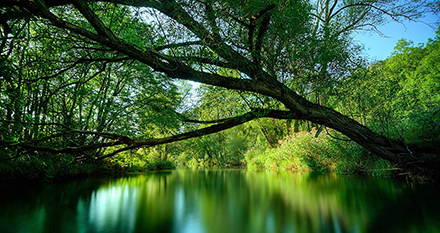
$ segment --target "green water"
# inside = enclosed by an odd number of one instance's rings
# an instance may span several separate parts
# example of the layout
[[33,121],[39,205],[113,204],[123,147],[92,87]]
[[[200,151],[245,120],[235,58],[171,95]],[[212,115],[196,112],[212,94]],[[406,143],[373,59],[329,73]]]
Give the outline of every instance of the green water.
[[244,170],[206,169],[193,170],[187,169],[178,169],[173,171],[134,175],[122,178],[90,179],[40,188],[2,189],[0,203],[0,232],[38,233],[43,232],[100,232],[104,233],[121,232],[194,232],[247,232],[251,233],[264,232],[431,232],[440,232],[440,193],[436,185],[411,185],[403,181],[365,177],[355,177],[336,175],[321,175],[302,173],[293,173],[253,172]]

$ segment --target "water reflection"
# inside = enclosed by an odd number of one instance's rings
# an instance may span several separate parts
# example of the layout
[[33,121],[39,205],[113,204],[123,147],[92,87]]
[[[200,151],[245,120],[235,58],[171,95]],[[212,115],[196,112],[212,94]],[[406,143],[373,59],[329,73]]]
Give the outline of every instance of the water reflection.
[[3,190],[0,202],[0,232],[174,232],[253,232],[440,232],[440,201],[438,188],[433,185],[413,187],[404,182],[391,180],[330,175],[302,174],[291,173],[251,172],[243,170],[194,170],[180,169],[170,172],[163,172],[133,176],[115,179],[94,179],[49,187],[42,189]]

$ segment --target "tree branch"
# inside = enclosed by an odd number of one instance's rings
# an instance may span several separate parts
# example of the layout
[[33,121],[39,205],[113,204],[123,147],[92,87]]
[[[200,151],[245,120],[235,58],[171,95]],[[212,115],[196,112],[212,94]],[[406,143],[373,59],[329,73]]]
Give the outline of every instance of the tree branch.
[[261,23],[257,37],[257,40],[255,44],[255,50],[253,58],[255,63],[258,64],[260,63],[260,56],[262,49],[262,47],[264,36],[268,29],[268,26],[270,22],[270,15],[269,13],[265,15]]
[[[253,110],[242,115],[234,117],[210,121],[200,121],[184,119],[184,121],[189,122],[207,124],[216,124],[211,126],[197,130],[168,137],[163,138],[143,139],[132,139],[126,136],[117,134],[103,132],[76,130],[71,130],[63,132],[39,139],[22,142],[16,142],[12,143],[6,142],[0,142],[0,148],[4,148],[19,147],[35,151],[41,151],[53,153],[59,153],[76,154],[92,150],[120,145],[124,144],[128,146],[111,153],[97,159],[101,159],[109,157],[126,150],[147,146],[153,146],[178,141],[210,134],[225,130],[258,118],[267,117],[281,119],[301,119],[301,115],[293,112],[287,111],[268,109],[253,109]],[[102,143],[90,144],[85,146],[61,148],[42,147],[34,144],[36,144],[48,141],[52,139],[73,134],[92,135],[96,135],[103,138],[112,139],[113,141]]]
[[188,56],[184,56],[186,57],[173,57],[176,59],[180,61],[184,61],[189,62],[193,61],[194,62],[204,63],[205,64],[212,65],[224,68],[233,69],[234,69],[235,66],[228,63],[208,58],[200,57]]
[[[277,110],[269,109],[255,108],[251,110],[253,111],[248,112],[248,114],[252,113],[256,115],[258,117],[256,118],[266,117],[278,119],[293,119],[296,115],[289,111]],[[212,124],[223,123],[231,119],[233,118],[227,118],[216,120],[206,121],[202,121],[198,120],[188,119],[182,116],[184,122],[193,123],[208,124]]]
[[[270,18],[266,15],[265,14],[276,7],[276,5],[275,4],[271,4],[256,14],[252,15],[250,18],[249,28],[248,37],[249,51],[254,52],[254,49],[258,51],[261,47],[261,41],[259,42],[267,29],[267,26],[269,22]],[[256,26],[256,21],[263,16],[264,14],[265,16],[262,23],[261,24],[256,44],[254,45],[254,33]],[[256,59],[254,55],[254,62],[256,62]]]
[[[224,119],[216,121],[205,121],[208,122],[219,122],[218,124],[190,132],[176,135],[168,137],[156,139],[147,139],[133,140],[133,144],[121,149],[117,150],[117,153],[128,150],[148,146],[148,147],[163,144],[169,143],[202,136],[211,134],[231,128],[245,123],[258,118],[267,117],[281,119],[301,119],[301,115],[293,112],[287,111],[276,110],[266,109],[255,109],[251,111],[240,116]],[[116,154],[115,152],[99,157],[98,160],[113,156]]]
[[79,59],[75,61],[70,65],[58,71],[57,73],[41,77],[34,79],[24,79],[25,81],[30,82],[36,82],[42,80],[47,80],[58,76],[70,70],[79,64],[94,62],[99,62],[103,61],[107,63],[114,62],[119,62],[124,61],[132,59],[128,57],[120,57],[118,58],[106,58],[92,59],[94,58],[88,59]]
[[74,5],[81,13],[99,34],[105,36],[110,39],[113,40],[117,40],[116,36],[112,33],[110,29],[106,27],[102,21],[99,18],[90,8],[87,4],[87,2],[82,0],[72,0],[72,1]]
[[220,30],[216,22],[216,18],[214,9],[213,9],[211,4],[207,1],[205,4],[205,8],[206,16],[208,17],[206,17],[208,21],[210,26],[215,34],[219,35],[220,34]]
[[202,43],[203,42],[199,40],[197,41],[193,41],[178,43],[171,44],[159,46],[153,48],[153,49],[158,51],[166,49],[182,47],[194,45],[201,45]]

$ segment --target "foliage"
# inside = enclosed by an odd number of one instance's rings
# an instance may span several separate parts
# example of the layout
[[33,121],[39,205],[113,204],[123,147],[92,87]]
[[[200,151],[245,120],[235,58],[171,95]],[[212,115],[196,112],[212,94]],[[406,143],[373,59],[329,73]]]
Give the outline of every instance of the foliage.
[[[422,45],[415,47],[410,43],[402,40],[396,46],[396,51],[388,60],[375,64],[368,68],[359,68],[353,71],[337,89],[332,98],[339,98],[336,106],[343,112],[362,122],[378,132],[397,139],[404,139],[408,145],[417,145],[413,148],[431,148],[438,151],[440,143],[440,104],[438,93],[440,94],[437,64],[432,62],[438,57],[439,42],[438,37],[434,40],[430,40],[426,46]],[[314,138],[315,131],[311,132],[301,132],[284,138],[279,147],[275,149],[263,147],[254,148],[246,153],[246,161],[250,169],[300,170],[333,171],[354,173],[370,170],[376,173],[383,172],[389,174],[385,170],[390,167],[389,163],[375,158],[355,143],[335,140],[327,135]]]
[[433,147],[440,148],[440,101],[432,102],[432,101],[424,105],[419,106],[414,108],[408,115],[404,116],[399,120],[400,124],[396,124],[396,129],[407,142],[409,144],[413,145],[417,145],[420,147]]
[[351,141],[343,141],[335,139],[325,133],[320,133],[318,137],[315,137],[318,130],[314,129],[310,132],[301,132],[288,136],[281,141],[278,148],[253,148],[245,154],[248,169],[255,170],[265,169],[272,170],[292,170],[297,171],[310,170],[320,172],[357,173],[368,172],[375,174],[387,173],[386,170],[390,168],[390,164],[373,156],[367,151],[357,144]]
[[[289,133],[291,119],[323,124],[338,131],[385,159],[399,164],[404,153],[407,164],[423,161],[420,156],[415,158],[399,137],[387,138],[363,126],[375,121],[385,122],[383,129],[389,129],[390,116],[410,113],[411,109],[406,107],[437,99],[419,100],[429,97],[422,91],[437,92],[436,39],[428,47],[411,49],[403,43],[395,60],[389,60],[374,82],[387,77],[390,81],[383,84],[384,95],[368,92],[356,93],[357,84],[367,84],[373,80],[367,75],[349,76],[363,61],[358,57],[359,47],[352,43],[350,36],[356,30],[373,29],[387,17],[397,20],[404,18],[416,19],[424,13],[426,1],[402,1],[397,4],[387,1],[359,1],[248,0],[240,2],[227,0],[211,1],[178,0],[156,1],[139,1],[121,0],[116,3],[80,0],[59,2],[53,1],[9,0],[1,2],[0,67],[0,114],[5,117],[0,122],[0,161],[24,160],[26,164],[48,157],[52,167],[59,164],[63,170],[67,164],[94,161],[120,154],[109,162],[128,167],[148,167],[151,162],[171,160],[198,163],[239,163],[243,152],[253,146],[259,146],[264,142],[273,148],[277,147],[278,141]],[[346,89],[367,100],[368,106],[357,109],[366,120],[363,125],[332,109],[342,109],[341,104],[354,102],[350,96],[341,95]],[[200,87],[199,103],[187,108],[187,85],[182,88],[174,79],[200,82],[209,85]],[[310,155],[308,162],[312,168],[326,170],[326,156]],[[388,115],[384,101],[390,96],[397,100],[390,106],[396,110]],[[166,143],[181,141],[193,137],[192,141],[176,143],[171,149]],[[415,72],[412,65],[421,59],[424,63]],[[255,122],[231,129],[230,128],[258,118]],[[126,151],[149,148],[145,153]],[[407,72],[394,77],[395,70]],[[260,119],[266,115],[280,120]],[[380,111],[374,112],[374,106],[380,106]],[[401,87],[402,92],[396,92],[396,87]],[[230,130],[217,134],[212,134],[226,129]],[[68,162],[56,162],[65,158]],[[347,109],[348,116],[353,112]]]
[[246,124],[244,124],[231,129],[220,132],[216,134],[203,136],[185,141],[180,144],[181,149],[179,154],[175,158],[176,163],[190,165],[215,165],[215,164],[224,166],[237,165],[241,165],[244,153],[250,146],[255,143],[253,140],[256,136],[252,134],[252,129]]
[[[85,172],[89,167],[91,173],[100,168],[99,162],[93,162],[94,158],[102,155],[104,150],[98,149],[70,154],[64,153],[54,154],[43,150],[60,147],[80,148],[84,145],[104,143],[106,139],[94,134],[84,134],[80,132],[117,132],[133,138],[169,135],[180,126],[176,120],[177,116],[174,112],[181,100],[176,84],[164,75],[152,74],[150,68],[117,53],[110,51],[88,40],[47,25],[42,20],[34,19],[17,23],[13,28],[17,38],[9,42],[11,47],[5,46],[0,61],[0,115],[5,117],[0,119],[1,141],[3,145],[20,142],[29,142],[37,149],[42,147],[43,151],[28,149],[18,150],[1,147],[0,161],[11,159],[15,161],[0,162],[0,167],[8,177],[39,179],[50,179],[57,176],[63,176],[83,172],[74,160],[92,159],[91,165],[96,163],[98,169],[82,164]],[[104,20],[116,28],[123,38],[132,40],[133,44],[147,41],[140,29],[149,28],[146,24],[130,19],[130,10],[126,7],[113,7],[109,4],[101,5],[113,13],[103,14]],[[80,14],[71,7],[60,7],[54,10],[58,15]],[[63,134],[66,130],[79,132],[72,134]],[[54,132],[60,135],[53,137]],[[134,38],[143,41],[133,41]]]
[[338,101],[343,100],[344,105],[337,105],[341,111],[354,117],[378,132],[396,139],[404,139],[407,145],[412,145],[416,147],[426,147],[436,148],[440,143],[439,136],[440,132],[439,121],[440,81],[440,71],[438,67],[438,62],[433,61],[439,59],[440,44],[439,35],[434,39],[430,39],[426,45],[421,44],[415,47],[411,42],[403,40],[399,41],[395,48],[395,52],[386,60],[373,65],[367,69],[358,69],[338,87],[337,95]]
[[133,150],[120,153],[110,158],[106,159],[105,163],[109,164],[111,169],[121,169],[125,171],[146,171],[157,170],[172,169],[176,166],[170,161],[162,158],[162,154],[159,148],[153,148],[151,149],[145,149]]

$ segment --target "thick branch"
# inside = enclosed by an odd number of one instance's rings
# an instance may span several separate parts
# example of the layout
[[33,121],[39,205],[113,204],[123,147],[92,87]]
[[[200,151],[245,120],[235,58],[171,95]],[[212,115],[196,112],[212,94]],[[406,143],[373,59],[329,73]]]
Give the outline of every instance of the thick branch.
[[264,36],[266,33],[268,29],[268,26],[270,22],[270,14],[266,14],[263,19],[261,23],[257,37],[257,40],[255,44],[255,50],[253,58],[255,63],[259,64],[260,58],[260,54],[262,50],[262,47]]
[[104,24],[99,18],[90,8],[87,4],[87,2],[83,0],[72,0],[74,5],[94,28],[98,33],[99,34],[105,36],[110,39],[115,40],[116,40],[116,38],[109,28],[107,28]]
[[[256,114],[254,115],[259,116],[258,118],[262,117],[266,117],[278,119],[293,119],[295,116],[299,116],[296,114],[291,113],[293,112],[280,110],[266,109],[256,108],[247,114],[251,113]],[[196,120],[184,118],[182,115],[184,123],[185,122],[191,123],[210,124],[214,124],[223,123],[228,121],[232,118],[226,118],[217,120],[205,121]]]
[[[211,126],[190,132],[180,134],[164,138],[142,139],[132,139],[126,136],[111,133],[91,131],[75,130],[71,130],[63,132],[39,139],[16,143],[4,142],[0,143],[0,148],[4,148],[19,147],[31,150],[48,152],[53,153],[60,153],[75,154],[97,149],[115,146],[124,144],[129,146],[117,150],[118,153],[127,150],[147,146],[153,146],[178,141],[210,134],[225,130],[258,118],[267,117],[281,119],[297,119],[302,118],[300,114],[295,113],[288,111],[265,109],[254,109],[240,116],[212,121],[198,121],[186,119],[184,121],[189,122],[207,124],[216,124]],[[46,142],[52,139],[73,134],[94,135],[113,140],[109,142],[103,143],[90,144],[85,146],[61,148],[42,147],[34,144]],[[114,152],[98,158],[101,159],[115,155],[116,153]]]
[[[250,19],[248,37],[249,51],[253,52],[255,48],[256,51],[261,50],[261,46],[262,42],[260,41],[266,30],[269,22],[270,17],[265,13],[267,13],[271,10],[275,8],[276,6],[275,4],[271,4],[256,14],[252,15]],[[261,25],[260,30],[258,36],[256,44],[254,46],[254,34],[256,26],[256,21],[263,16],[264,14],[265,16]],[[256,61],[255,55],[254,57],[254,61]]]
[[[288,111],[275,110],[265,109],[255,109],[251,111],[240,116],[230,118],[226,119],[218,120],[220,123],[204,128],[190,132],[176,135],[169,137],[162,138],[156,139],[149,139],[133,140],[133,144],[128,146],[128,147],[117,150],[118,153],[126,150],[138,148],[148,146],[148,147],[163,144],[169,143],[202,136],[211,134],[225,130],[245,123],[258,118],[267,117],[282,119],[300,119],[301,115]],[[100,159],[110,157],[115,155],[115,152],[103,156],[97,159]]]

